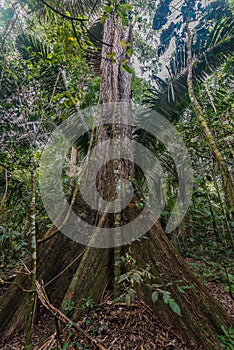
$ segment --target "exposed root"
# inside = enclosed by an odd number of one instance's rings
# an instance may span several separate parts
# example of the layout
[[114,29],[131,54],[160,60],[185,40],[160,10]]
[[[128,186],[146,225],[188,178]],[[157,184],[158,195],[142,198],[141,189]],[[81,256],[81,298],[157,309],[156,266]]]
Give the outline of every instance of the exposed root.
[[[99,343],[82,329],[78,324],[74,322],[59,310],[52,305],[49,300],[44,288],[44,284],[43,281],[39,282],[40,281],[36,281],[35,286],[36,284],[36,288],[37,294],[41,302],[53,315],[55,317],[65,324],[69,324],[79,332],[83,335],[97,347],[102,350],[108,350],[103,345]],[[55,332],[55,336],[53,335],[56,338],[56,334]],[[40,350],[45,349],[44,347]],[[52,335],[51,337],[51,342],[52,340]]]

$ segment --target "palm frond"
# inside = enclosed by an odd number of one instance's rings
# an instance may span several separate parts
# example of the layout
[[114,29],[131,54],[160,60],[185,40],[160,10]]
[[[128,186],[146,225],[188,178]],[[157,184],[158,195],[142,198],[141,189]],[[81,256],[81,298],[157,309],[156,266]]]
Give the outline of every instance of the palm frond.
[[48,46],[46,45],[39,39],[34,35],[26,34],[19,34],[16,39],[16,46],[21,55],[24,60],[30,60],[36,61],[42,58],[46,59],[50,51]]
[[65,1],[61,0],[51,1],[53,0],[40,0],[39,2],[43,3],[45,7],[48,7],[55,12],[56,12],[64,17],[78,20],[82,20],[82,16],[93,17],[98,15],[103,8],[103,7],[106,3],[106,1],[102,0],[82,0],[84,1],[69,0]]
[[[202,47],[195,60],[194,65],[194,83],[203,81],[210,75],[220,66],[224,63],[227,58],[233,55],[234,49],[234,18],[227,18],[218,23],[213,30],[210,36],[209,44],[207,44],[207,49],[202,51]],[[185,64],[177,75],[171,74],[171,80],[165,81],[166,87],[162,89],[162,83],[158,84],[158,88],[151,88],[144,102],[170,120],[179,120],[179,113],[189,104],[189,100],[187,92],[187,68]]]

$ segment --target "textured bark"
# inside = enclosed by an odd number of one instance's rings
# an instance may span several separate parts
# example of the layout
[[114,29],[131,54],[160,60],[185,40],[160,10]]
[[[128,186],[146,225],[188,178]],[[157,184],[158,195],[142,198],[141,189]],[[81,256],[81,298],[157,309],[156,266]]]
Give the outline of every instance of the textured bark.
[[[150,214],[142,219],[142,224],[144,228],[144,220],[151,220],[153,226],[148,234],[149,240],[136,241],[130,247],[133,256],[136,260],[139,267],[143,267],[149,262],[158,283],[165,285],[169,282],[175,282],[170,286],[164,288],[170,292],[181,308],[182,315],[178,316],[161,300],[153,304],[151,298],[152,291],[146,286],[141,286],[138,292],[153,308],[159,319],[168,324],[173,325],[182,336],[189,341],[202,345],[203,349],[208,350],[218,348],[217,334],[221,333],[221,325],[228,327],[231,320],[219,305],[210,295],[207,290],[194,275],[186,263],[174,248],[170,242],[159,224],[153,224],[153,219]],[[107,287],[113,288],[113,278],[121,272],[113,269],[114,260],[117,260],[123,248],[107,249],[84,248],[58,233],[40,245],[38,253],[38,277],[44,280],[47,292],[52,302],[60,304],[67,300],[74,301],[74,308],[68,313],[74,322],[84,313],[82,298],[92,297],[96,302],[100,300]],[[102,76],[102,82],[100,96],[100,103],[107,103],[130,100],[130,92],[131,80],[129,74],[121,68],[121,61],[125,56],[121,43],[123,39],[127,41],[130,36],[130,29],[124,28],[117,17],[114,10],[105,21],[103,42],[115,43],[111,46],[103,46]],[[17,286],[12,285],[6,295],[0,297],[1,308],[0,313],[2,321],[0,327],[2,333],[8,329],[15,316],[20,320],[14,323],[14,328],[19,325],[23,307],[22,303],[24,295]],[[78,192],[73,209],[93,222],[97,214],[92,212],[84,206]],[[112,137],[127,135],[131,140],[131,130],[128,119],[121,127],[116,125],[111,131]],[[133,218],[139,215],[139,210],[127,208],[122,214],[122,220]],[[131,162],[121,162],[122,174],[126,179],[133,170]],[[84,252],[82,258],[77,259],[74,264],[52,283],[47,284],[55,277],[82,252]],[[105,128],[101,127],[97,129],[97,142],[107,140],[107,133]],[[180,294],[176,286],[175,280],[181,280],[180,285],[193,287]],[[18,277],[17,281],[27,289],[30,281],[27,276]],[[110,218],[103,218],[99,215],[99,227],[110,224]],[[119,53],[114,64],[108,56],[115,51]],[[100,183],[100,188],[104,191],[104,184]],[[103,177],[109,174],[104,172]]]
[[[75,270],[81,259],[79,259],[67,270],[63,274],[57,278],[55,277],[65,268],[84,250],[84,247],[79,245],[65,237],[60,232],[51,239],[40,245],[38,249],[38,279],[42,279],[45,283],[47,292],[50,297],[56,304],[61,302],[68,287]],[[28,293],[24,292],[17,284],[11,284],[6,291],[0,298],[0,335],[12,334],[17,329],[24,329],[24,314],[25,304],[27,303]],[[31,282],[29,276],[24,273],[17,276],[14,282],[22,286],[25,290],[29,290]],[[55,278],[52,284],[48,282]],[[28,264],[30,267],[30,262]]]
[[[113,9],[104,23],[104,30],[102,52],[101,70],[102,78],[100,93],[99,103],[107,105],[102,109],[112,117],[116,102],[130,102],[131,94],[131,77],[129,73],[122,69],[121,62],[126,59],[126,52],[120,41],[129,42],[131,35],[131,27],[124,27],[119,18],[117,18],[116,9]],[[68,300],[75,302],[76,307],[71,313],[75,320],[85,311],[80,307],[82,303],[81,298],[92,297],[95,301],[99,301],[105,290],[112,276],[113,266],[113,249],[108,249],[102,250],[88,247],[80,264],[73,278],[63,301]],[[99,194],[106,200],[111,201],[115,194],[115,184],[121,176],[128,177],[131,166],[126,167],[126,162],[112,160],[108,162],[102,169],[99,174],[97,182],[97,187]],[[126,136],[130,139],[132,134],[128,119],[121,125],[119,120],[116,121],[112,119],[110,127],[110,137],[115,138]],[[106,130],[102,124],[102,115],[97,113],[95,122],[98,126],[96,132],[96,143],[100,143],[110,138]],[[114,216],[114,227],[121,226],[121,213],[117,212]],[[117,246],[114,250],[114,260],[117,260],[121,254],[121,248]],[[115,264],[114,273],[114,281],[119,276],[120,272]],[[127,118],[130,110],[123,110],[123,113]],[[105,155],[101,155],[103,164],[105,164]],[[113,222],[113,216],[108,220]],[[118,294],[118,292],[115,283],[115,289]],[[107,153],[112,151],[107,149]],[[100,221],[100,214],[98,218]]]
[[[120,124],[120,120],[112,120],[112,133],[111,137],[114,139],[120,139],[123,141],[126,136],[130,141],[132,137],[131,119],[129,120],[131,116],[128,103],[129,105],[131,98],[131,76],[123,67],[122,62],[126,61],[129,66],[129,58],[126,53],[126,49],[127,45],[131,45],[132,37],[131,39],[132,33],[131,26],[124,26],[120,18],[118,18],[115,7],[104,23],[104,30],[103,41],[108,45],[103,45],[102,50],[102,59],[101,64],[102,80],[100,92],[100,103],[109,104],[119,102],[126,102],[127,104],[123,107],[121,115],[122,119]],[[108,165],[109,169],[107,172],[112,175],[111,187],[113,196],[115,187],[121,177],[127,179],[131,176],[133,176],[133,163],[118,159],[120,160],[115,160]],[[124,224],[123,218],[117,200],[114,217],[114,226],[116,229],[116,240],[118,240],[121,235],[121,225]],[[121,273],[120,269],[120,265],[114,264],[114,295],[117,297],[120,293],[120,288],[118,281]],[[114,262],[118,261],[122,253],[121,247],[117,246],[114,249]],[[109,58],[113,56],[113,60]],[[131,154],[130,149],[128,154]]]
[[218,147],[214,136],[209,128],[205,117],[201,107],[195,95],[193,85],[193,67],[192,44],[192,34],[188,28],[188,71],[187,80],[189,97],[194,111],[197,119],[199,123],[201,130],[216,161],[221,175],[223,186],[224,191],[227,204],[231,210],[234,219],[234,184],[230,173],[229,172],[223,156]]
[[103,45],[102,50],[101,72],[102,78],[99,103],[109,103],[123,101],[129,102],[131,98],[131,75],[125,70],[124,70],[121,64],[124,60],[129,59],[126,54],[125,50],[123,46],[131,42],[131,26],[125,27],[117,16],[115,8],[109,15],[104,24],[104,33],[103,40],[107,45]]
[[28,295],[26,308],[25,335],[26,333],[25,340],[25,350],[31,350],[33,346],[31,339],[33,324],[34,311],[35,299],[36,295],[35,294],[35,285],[37,273],[37,254],[36,231],[36,189],[35,168],[33,144],[32,138],[30,141],[30,162],[31,184],[31,192],[30,215],[30,225],[31,247],[31,262],[30,279],[31,277],[30,289],[33,291]]
[[[188,265],[175,249],[158,223],[152,227],[148,235],[149,240],[142,240],[142,242],[134,242],[131,247],[132,256],[137,260],[137,266],[144,267],[148,262],[151,266],[153,275],[156,276],[156,281],[148,283],[158,283],[163,285],[165,290],[169,291],[178,304],[181,310],[181,316],[179,316],[172,311],[168,305],[166,305],[160,297],[156,303],[152,303],[152,291],[149,287],[142,285],[139,289],[139,293],[154,310],[158,318],[163,322],[174,326],[186,341],[201,345],[204,350],[219,349],[219,341],[217,335],[222,333],[221,326],[229,327],[233,323],[231,319],[218,303],[213,299],[208,290],[193,273]],[[178,291],[177,286],[190,286],[193,288],[184,290],[184,294]],[[172,282],[172,286],[166,286],[167,282]],[[150,215],[144,220],[152,220]]]
[[70,316],[75,320],[78,320],[82,314],[87,311],[86,309],[81,307],[85,304],[83,299],[92,298],[96,302],[101,300],[101,298],[104,294],[107,287],[111,280],[112,275],[111,275],[113,267],[113,256],[110,249],[99,249],[87,247],[84,255],[72,279],[68,289],[64,297],[63,304],[68,300],[74,302],[75,308],[71,310],[68,314]]

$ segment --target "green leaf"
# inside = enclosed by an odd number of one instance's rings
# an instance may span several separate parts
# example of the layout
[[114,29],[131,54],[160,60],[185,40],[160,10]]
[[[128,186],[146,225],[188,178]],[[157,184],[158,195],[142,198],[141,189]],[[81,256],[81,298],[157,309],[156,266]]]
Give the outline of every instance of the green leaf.
[[69,342],[66,342],[63,346],[62,350],[66,350],[69,346],[70,345]]
[[118,303],[120,301],[120,297],[116,297],[118,298],[114,298],[112,301],[113,304]]
[[152,284],[153,289],[154,288],[158,288],[162,287],[162,284]]
[[123,49],[124,47],[125,49],[126,43],[126,41],[125,40],[121,40],[120,43]]
[[229,336],[228,330],[222,325],[221,324],[221,328],[226,337],[228,338]]
[[178,315],[180,316],[181,315],[181,311],[179,306],[176,301],[172,298],[169,298],[168,301],[169,305],[174,312]]
[[132,68],[128,65],[126,64],[124,64],[121,66],[123,70],[127,71],[129,74],[133,74],[134,72],[133,68]]
[[120,276],[118,283],[120,283],[126,280],[128,280],[128,275],[126,274],[124,274]]
[[105,6],[104,10],[106,14],[107,13],[108,14],[109,13],[113,10],[113,6]]
[[116,58],[115,60],[116,53],[114,52],[107,54],[107,57],[113,62],[111,63],[116,63]]
[[169,304],[168,303],[170,297],[170,293],[166,291],[163,291],[163,300],[165,304]]
[[188,289],[192,289],[195,287],[191,286],[177,286],[177,288],[180,293],[185,293],[183,292]]
[[128,291],[129,296],[130,294],[131,300],[134,300],[136,292],[133,288],[129,288]]
[[152,300],[154,304],[158,299],[159,293],[156,291],[155,290],[152,294]]
[[139,284],[140,284],[140,283],[142,280],[140,276],[136,273],[135,272],[132,276],[132,279]]
[[131,57],[132,53],[133,55],[133,50],[134,49],[130,48],[126,50],[126,53],[128,57]]

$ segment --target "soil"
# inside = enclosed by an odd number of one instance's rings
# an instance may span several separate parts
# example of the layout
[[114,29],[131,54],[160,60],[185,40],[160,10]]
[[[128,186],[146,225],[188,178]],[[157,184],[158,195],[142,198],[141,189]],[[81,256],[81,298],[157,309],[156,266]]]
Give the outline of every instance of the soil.
[[[113,303],[111,295],[106,294],[104,302],[89,310],[80,321],[79,324],[90,336],[101,344],[107,349],[114,350],[138,350],[159,350],[163,349],[168,350],[202,350],[202,344],[198,346],[187,344],[173,328],[159,322],[156,316],[149,307],[139,300],[137,300],[128,308],[125,303]],[[92,342],[72,329],[69,325],[64,328],[64,325],[58,324],[59,333],[59,338],[55,332],[55,318],[41,305],[35,323],[33,339],[34,350],[57,349],[67,350],[76,349],[99,349]],[[234,301],[222,285],[210,281],[207,285],[211,293],[223,306],[230,315],[234,318]],[[5,350],[23,350],[24,334],[21,332],[10,338],[2,338],[0,341],[0,349]],[[7,292],[5,287],[1,287],[0,292]]]

